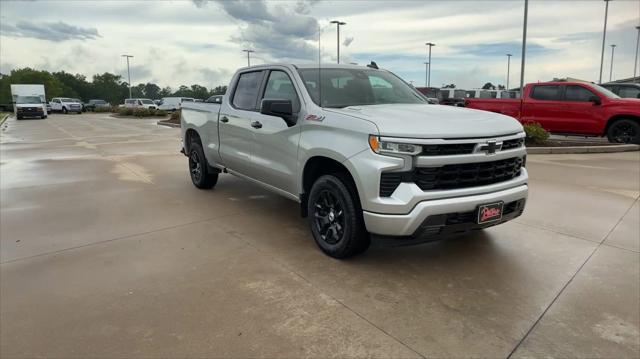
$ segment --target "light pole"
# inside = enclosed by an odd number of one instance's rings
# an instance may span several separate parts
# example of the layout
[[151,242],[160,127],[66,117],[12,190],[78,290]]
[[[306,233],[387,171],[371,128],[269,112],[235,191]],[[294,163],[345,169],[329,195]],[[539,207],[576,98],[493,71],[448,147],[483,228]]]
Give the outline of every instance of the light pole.
[[340,61],[340,26],[342,25],[346,25],[346,22],[343,22],[335,20],[330,22],[330,23],[338,25],[337,26],[337,62],[339,65]]
[[122,57],[125,57],[127,62],[128,83],[129,87],[129,98],[132,98],[131,82],[130,71],[129,59],[135,57],[131,55],[122,55]]
[[523,35],[522,46],[521,70],[520,79],[520,98],[523,98],[524,79],[525,69],[526,47],[527,26],[528,16],[528,0],[525,0],[524,7]]
[[[640,26],[636,26],[636,28],[638,31],[637,41],[636,48],[635,58],[634,65],[634,79],[636,78],[636,74],[638,61],[638,56],[640,45]],[[640,80],[637,81],[640,82]]]
[[429,42],[424,44],[427,46],[428,46],[428,56],[427,69],[428,67],[427,76],[427,87],[430,87],[430,80],[431,62],[431,55],[432,47],[435,46],[435,43],[433,43]]
[[599,83],[602,83],[602,74],[603,68],[604,54],[606,35],[607,23],[609,0],[604,0],[605,2],[605,11],[604,26],[602,43],[601,58],[600,68],[599,79]]
[[509,91],[509,87],[510,71],[510,59],[512,56],[512,54],[506,54],[506,55],[508,58],[507,74],[506,85],[506,90]]
[[610,45],[612,49],[611,58],[610,71],[610,75],[609,82],[613,81],[612,80],[612,72],[613,68],[614,54],[615,47],[618,46],[615,44],[611,44],[613,45]]
[[255,50],[245,49],[241,51],[248,53],[247,54],[247,62],[248,66],[252,66],[250,64],[250,53],[253,53],[254,51]]
[[428,70],[429,62],[424,62],[425,66],[425,87],[428,87]]

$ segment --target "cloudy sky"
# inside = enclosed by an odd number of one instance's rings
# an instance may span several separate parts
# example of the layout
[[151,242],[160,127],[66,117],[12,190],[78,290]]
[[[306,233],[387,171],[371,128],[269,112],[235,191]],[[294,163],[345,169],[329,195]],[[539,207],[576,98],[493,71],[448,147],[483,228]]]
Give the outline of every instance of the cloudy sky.
[[[475,88],[488,81],[503,85],[506,80],[506,53],[514,54],[511,64],[511,87],[519,82],[523,8],[523,0],[499,1],[339,1],[335,0],[249,1],[176,0],[172,1],[13,1],[1,0],[0,5],[0,73],[7,73],[13,68],[29,67],[54,71],[62,70],[91,76],[105,71],[126,74],[126,63],[121,54],[132,54],[132,83],[155,82],[162,86],[201,84],[208,87],[226,83],[236,68],[246,65],[246,55],[241,50],[247,47],[255,50],[251,63],[278,62],[309,62],[318,60],[318,34],[320,29],[322,62],[336,62],[336,29],[328,22],[337,19],[348,23],[341,30],[341,61],[365,64],[372,60],[419,86],[425,83],[426,42],[436,42],[432,55],[432,85],[455,83],[460,87]],[[604,10],[604,1],[531,0],[529,4],[529,30],[525,81],[530,82],[568,76],[598,81]],[[632,76],[637,32],[634,27],[640,25],[640,0],[617,0],[610,3],[604,78],[608,80],[611,51],[609,44],[616,44],[613,79]]]

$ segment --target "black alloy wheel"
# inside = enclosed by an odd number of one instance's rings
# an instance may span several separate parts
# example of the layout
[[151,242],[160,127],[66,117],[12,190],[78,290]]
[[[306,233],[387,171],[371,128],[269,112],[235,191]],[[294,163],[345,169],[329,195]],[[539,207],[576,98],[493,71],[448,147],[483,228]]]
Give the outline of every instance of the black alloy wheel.
[[353,180],[343,173],[336,173],[321,176],[312,184],[307,203],[307,211],[312,234],[317,246],[326,254],[334,258],[342,259],[350,257],[363,252],[369,247],[370,238],[365,226],[358,195]]
[[189,158],[189,168],[192,180],[199,183],[202,179],[202,165],[198,154],[196,150],[192,150],[190,155]]
[[334,245],[344,238],[345,221],[343,208],[345,207],[341,202],[341,200],[329,190],[322,190],[318,196],[314,204],[315,212],[313,213],[316,229],[320,235],[321,239],[330,245]]
[[188,159],[189,171],[192,182],[197,188],[204,189],[209,189],[215,186],[217,182],[219,173],[210,167],[206,159],[200,143],[192,143],[189,147],[189,154]]
[[617,121],[611,125],[608,131],[607,136],[609,141],[613,143],[640,144],[640,124],[632,120],[623,119]]

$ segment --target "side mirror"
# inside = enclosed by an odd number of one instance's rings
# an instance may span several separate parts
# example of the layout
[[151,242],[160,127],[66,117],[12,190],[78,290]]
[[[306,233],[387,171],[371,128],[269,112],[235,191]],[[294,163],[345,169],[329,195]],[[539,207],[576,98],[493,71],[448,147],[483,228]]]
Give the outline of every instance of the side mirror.
[[591,102],[595,105],[601,105],[601,99],[597,96],[592,96],[589,98],[589,102]]
[[637,98],[639,98],[640,100],[640,93],[638,93]]
[[295,120],[293,117],[293,106],[291,100],[277,99],[263,99],[261,103],[260,113],[266,115],[280,117],[286,122],[289,127],[293,126],[295,124]]

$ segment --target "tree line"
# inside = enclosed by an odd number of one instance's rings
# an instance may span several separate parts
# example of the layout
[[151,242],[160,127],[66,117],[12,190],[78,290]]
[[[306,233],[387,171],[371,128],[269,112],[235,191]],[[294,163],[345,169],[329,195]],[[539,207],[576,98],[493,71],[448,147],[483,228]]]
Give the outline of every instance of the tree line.
[[[68,73],[64,71],[54,72],[45,71],[28,68],[14,69],[7,75],[0,74],[0,104],[8,104],[12,102],[10,84],[44,84],[47,100],[56,97],[78,98],[85,102],[91,99],[100,99],[105,100],[113,105],[122,104],[129,95],[128,83],[124,81],[121,76],[106,72],[101,74],[94,74],[90,81],[84,75]],[[163,97],[191,97],[199,99],[205,99],[213,95],[225,94],[227,86],[219,86],[209,89],[204,86],[195,84],[190,86],[181,85],[176,91],[170,87],[161,87],[153,83],[141,83],[131,88],[132,97],[139,98],[159,99]]]

